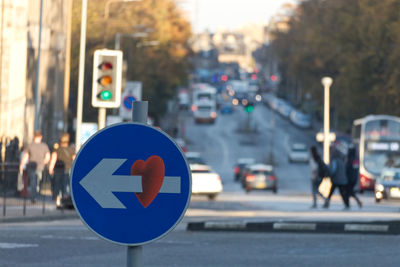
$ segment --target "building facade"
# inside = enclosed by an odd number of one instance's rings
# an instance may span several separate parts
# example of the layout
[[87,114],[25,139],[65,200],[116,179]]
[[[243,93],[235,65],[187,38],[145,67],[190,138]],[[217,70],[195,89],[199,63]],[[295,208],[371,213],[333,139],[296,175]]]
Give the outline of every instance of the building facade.
[[2,0],[0,15],[0,98],[0,138],[9,139],[16,137],[20,140],[20,144],[26,144],[32,141],[34,131],[35,111],[35,93],[37,87],[39,92],[39,129],[43,132],[44,140],[50,145],[58,140],[60,134],[64,128],[63,118],[64,112],[63,96],[64,88],[65,55],[68,6],[68,1],[59,0],[43,1],[40,64],[38,87],[36,85],[39,45],[40,13],[41,0]]

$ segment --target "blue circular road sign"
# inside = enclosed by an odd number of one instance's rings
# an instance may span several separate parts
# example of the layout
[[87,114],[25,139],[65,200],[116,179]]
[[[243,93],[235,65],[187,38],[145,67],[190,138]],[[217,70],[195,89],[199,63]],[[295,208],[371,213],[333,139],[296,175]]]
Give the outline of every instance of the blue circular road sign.
[[74,205],[82,221],[92,230],[101,237],[118,244],[127,245],[141,245],[155,240],[165,235],[176,226],[183,217],[189,203],[191,194],[191,173],[182,151],[171,138],[161,131],[148,125],[137,123],[120,123],[103,129],[92,136],[81,148],[74,162],[71,174],[71,192]]

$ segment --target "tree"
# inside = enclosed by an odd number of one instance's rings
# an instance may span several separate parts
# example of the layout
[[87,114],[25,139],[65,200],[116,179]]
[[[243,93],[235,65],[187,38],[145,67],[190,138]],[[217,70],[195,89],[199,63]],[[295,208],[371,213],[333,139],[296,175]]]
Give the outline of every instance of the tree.
[[[166,102],[174,95],[174,88],[186,83],[189,69],[188,57],[190,53],[189,39],[191,35],[191,27],[173,0],[149,0],[137,2],[115,2],[109,5],[108,19],[106,19],[105,8],[106,0],[88,1],[87,30],[84,93],[84,121],[97,121],[97,110],[90,106],[92,75],[93,54],[96,49],[105,48],[114,49],[115,37],[117,33],[133,34],[139,32],[147,32],[147,37],[143,38],[121,37],[121,49],[124,53],[124,59],[127,64],[126,79],[141,81],[143,85],[143,99],[150,101],[149,113],[157,122],[166,110]],[[72,40],[76,40],[72,42],[71,63],[71,108],[74,113],[76,109],[76,100],[79,54],[79,45],[81,18],[81,2],[75,0],[73,10]],[[156,46],[148,46],[156,43]]]
[[[331,76],[335,80],[332,89],[332,104],[338,113],[341,129],[347,129],[353,119],[373,113],[382,113],[396,115],[400,115],[400,92],[398,88],[400,76],[400,67],[398,63],[400,59],[400,23],[400,0],[384,0],[380,1],[368,0],[310,0],[301,2],[296,11],[290,18],[288,31],[274,31],[275,38],[273,46],[279,59],[279,66],[284,82],[280,85],[302,84],[304,94],[309,91],[322,110],[322,86],[320,81],[323,76]],[[283,90],[291,90],[283,87]]]

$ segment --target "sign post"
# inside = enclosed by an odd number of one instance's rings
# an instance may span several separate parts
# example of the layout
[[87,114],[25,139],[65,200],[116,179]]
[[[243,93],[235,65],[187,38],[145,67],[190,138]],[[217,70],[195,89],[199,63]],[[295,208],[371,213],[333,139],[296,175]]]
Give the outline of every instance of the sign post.
[[137,101],[133,105],[132,122],[120,123],[109,126],[97,132],[89,138],[79,151],[74,161],[71,173],[71,193],[73,202],[77,212],[84,224],[97,235],[106,240],[114,243],[127,246],[127,267],[142,266],[142,245],[152,242],[161,238],[171,231],[182,219],[190,201],[191,191],[191,173],[182,150],[170,137],[160,130],[145,123],[147,120],[148,102]]
[[[148,102],[146,101],[133,101],[132,106],[132,121],[134,122],[138,122],[146,124],[147,123],[148,111]],[[127,267],[141,267],[142,265],[142,246],[128,246],[127,249]]]

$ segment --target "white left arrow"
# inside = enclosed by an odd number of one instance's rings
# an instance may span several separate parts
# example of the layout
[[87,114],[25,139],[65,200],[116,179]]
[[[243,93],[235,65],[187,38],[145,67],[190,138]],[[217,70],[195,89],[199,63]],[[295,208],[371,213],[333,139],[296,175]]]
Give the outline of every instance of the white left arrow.
[[135,192],[139,193],[143,191],[142,187],[141,176],[121,175],[112,175],[127,159],[117,159],[105,158],[100,161],[83,179],[79,182],[82,186],[99,204],[103,208],[127,209],[115,196],[112,192]]

